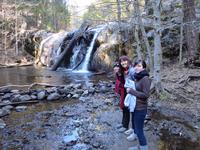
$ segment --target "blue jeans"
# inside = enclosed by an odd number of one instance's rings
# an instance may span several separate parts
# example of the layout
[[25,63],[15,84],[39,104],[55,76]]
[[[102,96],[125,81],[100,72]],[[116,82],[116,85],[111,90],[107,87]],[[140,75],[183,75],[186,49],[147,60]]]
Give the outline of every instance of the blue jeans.
[[145,110],[135,110],[132,114],[132,124],[134,124],[134,131],[138,138],[140,145],[143,146],[147,145],[146,139],[144,135],[144,131],[143,130],[145,117],[147,113],[147,112],[146,108]]

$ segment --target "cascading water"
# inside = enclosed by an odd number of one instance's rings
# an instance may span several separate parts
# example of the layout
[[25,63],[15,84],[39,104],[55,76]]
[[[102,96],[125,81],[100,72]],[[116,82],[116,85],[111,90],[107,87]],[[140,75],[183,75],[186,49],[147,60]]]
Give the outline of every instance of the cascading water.
[[95,33],[91,43],[90,44],[89,48],[88,49],[82,65],[82,67],[79,71],[78,69],[78,72],[89,72],[88,69],[88,67],[90,59],[92,52],[95,42],[96,39],[98,35],[103,28],[103,27],[95,29],[94,28]]
[[73,68],[76,64],[75,64],[78,54],[81,49],[81,46],[77,46],[79,47],[74,48],[74,53],[72,57],[70,62],[71,66],[69,67]]

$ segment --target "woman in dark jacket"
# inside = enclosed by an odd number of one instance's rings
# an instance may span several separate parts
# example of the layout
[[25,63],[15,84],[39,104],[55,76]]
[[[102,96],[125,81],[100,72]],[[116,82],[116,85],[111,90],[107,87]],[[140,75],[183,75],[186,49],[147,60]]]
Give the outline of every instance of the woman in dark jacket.
[[[128,57],[126,56],[121,56],[119,60],[120,65],[122,69],[122,73],[124,78],[124,84],[127,77],[128,78],[134,80],[133,78],[132,78],[135,72],[134,68],[133,67],[132,63]],[[132,124],[132,128],[128,129],[129,128],[130,116],[130,112],[128,108],[128,107],[123,106],[125,107],[123,107],[124,121],[125,127],[126,129],[124,130],[126,135],[130,135],[127,138],[127,140],[131,141],[136,139],[136,135],[134,133],[134,124]],[[123,104],[124,106],[124,102],[125,96],[123,100]]]
[[127,109],[124,106],[124,100],[126,95],[126,91],[124,87],[125,82],[123,72],[122,74],[122,69],[120,65],[119,66],[119,62],[116,62],[113,67],[115,75],[115,91],[118,95],[119,93],[120,99],[119,103],[121,110],[122,108],[122,121],[121,128],[118,130],[121,132],[125,132],[123,131],[127,130],[129,122],[130,117],[129,110],[127,113]]
[[129,93],[135,96],[136,96],[136,105],[135,110],[132,114],[132,122],[134,125],[134,130],[138,138],[139,142],[140,145],[135,147],[130,147],[129,150],[148,150],[147,142],[143,130],[145,117],[147,113],[147,102],[150,92],[150,88],[151,82],[149,78],[149,75],[146,69],[146,64],[144,61],[140,60],[136,62],[134,66],[135,66],[135,71],[136,71],[134,75],[135,81],[136,90],[128,88],[127,89],[127,93]]

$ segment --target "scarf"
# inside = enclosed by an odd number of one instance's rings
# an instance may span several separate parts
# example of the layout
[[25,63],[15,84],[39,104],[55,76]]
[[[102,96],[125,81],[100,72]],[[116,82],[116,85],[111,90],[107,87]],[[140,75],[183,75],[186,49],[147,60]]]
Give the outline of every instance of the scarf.
[[137,81],[141,79],[146,76],[149,76],[149,73],[145,70],[142,71],[138,73],[136,73],[135,72],[134,77]]

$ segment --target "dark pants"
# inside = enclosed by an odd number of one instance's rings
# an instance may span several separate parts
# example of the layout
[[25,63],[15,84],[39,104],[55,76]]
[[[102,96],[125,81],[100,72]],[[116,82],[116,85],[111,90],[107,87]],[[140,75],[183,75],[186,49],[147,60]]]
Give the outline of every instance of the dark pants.
[[123,127],[128,129],[129,125],[130,117],[130,113],[128,107],[123,107],[122,112],[123,110],[122,123]]
[[135,110],[132,114],[132,124],[134,124],[134,131],[138,138],[140,145],[143,146],[147,145],[146,139],[144,135],[144,131],[143,130],[145,117],[147,113],[147,112],[146,108],[145,110]]

